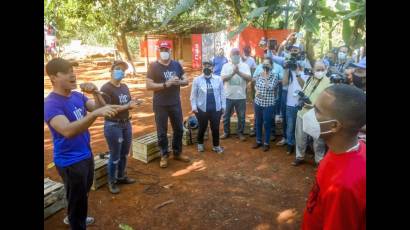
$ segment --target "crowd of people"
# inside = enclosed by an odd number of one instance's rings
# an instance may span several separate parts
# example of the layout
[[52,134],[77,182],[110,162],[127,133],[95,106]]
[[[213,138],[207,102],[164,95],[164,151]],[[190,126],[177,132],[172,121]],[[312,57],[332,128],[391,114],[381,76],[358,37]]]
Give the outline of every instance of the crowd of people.
[[[365,229],[365,191],[366,147],[365,142],[358,139],[365,139],[366,109],[366,57],[357,62],[349,62],[347,56],[348,48],[344,46],[338,48],[337,57],[329,56],[315,61],[313,67],[304,53],[303,45],[296,42],[296,34],[292,33],[279,47],[267,45],[261,64],[257,65],[248,45],[242,51],[237,48],[230,49],[229,58],[225,56],[222,48],[216,57],[203,63],[202,73],[193,80],[190,99],[192,112],[198,120],[197,150],[201,153],[205,152],[204,135],[210,122],[212,137],[213,151],[221,155],[226,149],[220,145],[220,139],[229,139],[234,131],[241,141],[246,141],[245,132],[246,101],[250,96],[254,103],[254,128],[251,136],[256,135],[255,142],[250,148],[256,149],[261,147],[265,152],[271,149],[270,143],[276,139],[275,126],[278,119],[282,120],[284,137],[277,142],[277,146],[287,145],[287,154],[297,153],[292,165],[297,166],[305,162],[305,153],[308,146],[313,145],[315,163],[318,168],[316,181],[309,197],[303,223],[303,229],[350,229],[353,225],[357,229]],[[116,194],[120,192],[118,184],[132,184],[136,181],[126,175],[127,155],[130,149],[132,134],[129,111],[135,109],[140,102],[132,99],[127,85],[121,82],[128,67],[127,62],[115,61],[111,68],[111,79],[99,89],[92,83],[84,83],[79,86],[83,92],[93,95],[91,99],[76,91],[77,85],[72,63],[60,58],[56,58],[47,63],[46,68],[54,89],[45,99],[44,118],[52,133],[54,146],[54,162],[65,186],[68,203],[68,217],[64,221],[74,229],[84,229],[95,220],[87,215],[88,193],[92,184],[94,164],[90,144],[90,135],[88,129],[98,117],[105,117],[104,133],[110,152],[108,167],[108,188],[111,193]],[[174,160],[190,163],[190,158],[182,152],[183,120],[179,87],[188,85],[189,81],[180,63],[171,59],[171,50],[167,42],[159,43],[160,59],[149,65],[146,81],[147,90],[153,91],[153,108],[161,157],[159,165],[162,169],[169,165],[170,145]],[[234,111],[238,120],[237,130],[230,130],[230,124]],[[172,127],[172,144],[168,143],[168,118]],[[223,119],[223,134],[219,135],[220,120]]]

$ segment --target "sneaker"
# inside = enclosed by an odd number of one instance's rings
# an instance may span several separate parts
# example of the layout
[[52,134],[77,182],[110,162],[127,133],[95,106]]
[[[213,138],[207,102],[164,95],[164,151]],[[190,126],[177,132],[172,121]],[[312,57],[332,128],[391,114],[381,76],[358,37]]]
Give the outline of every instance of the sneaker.
[[246,137],[242,134],[238,134],[238,136],[241,142],[242,141],[246,141]]
[[221,137],[220,135],[220,139],[225,139],[229,138],[229,134],[224,133]]
[[263,151],[265,152],[269,150],[270,148],[269,144],[264,144],[263,147]]
[[113,194],[117,194],[121,191],[120,190],[116,184],[111,182],[108,183],[108,188],[111,193]]
[[186,156],[178,155],[174,155],[173,159],[179,161],[186,162],[190,162],[190,158]]
[[292,163],[293,166],[298,166],[304,163],[304,160],[299,159],[295,159]]
[[287,139],[283,138],[278,142],[276,144],[277,146],[281,146],[286,145],[286,140]]
[[262,144],[260,143],[256,143],[251,147],[254,149],[256,149],[262,146]]
[[136,182],[136,180],[128,177],[123,177],[125,178],[117,179],[117,182],[115,183],[120,184],[132,184]]
[[198,144],[197,146],[198,152],[204,152],[205,148],[204,150],[204,144]]
[[160,162],[160,167],[162,168],[166,168],[168,165],[168,156],[162,156]]
[[224,148],[220,146],[214,146],[212,149],[213,151],[219,154],[223,153],[224,152]]
[[[86,225],[90,225],[94,223],[95,221],[96,220],[92,217],[87,217],[86,220]],[[69,225],[69,221],[68,216],[66,216],[63,221],[65,223],[63,224]]]
[[293,153],[294,151],[294,146],[292,145],[288,145],[287,148],[287,154],[289,155]]

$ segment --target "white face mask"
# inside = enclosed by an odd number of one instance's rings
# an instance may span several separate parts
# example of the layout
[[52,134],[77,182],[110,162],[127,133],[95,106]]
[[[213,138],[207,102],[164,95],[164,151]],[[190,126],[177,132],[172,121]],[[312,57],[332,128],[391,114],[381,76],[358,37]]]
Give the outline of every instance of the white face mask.
[[160,52],[160,58],[163,60],[168,60],[170,56],[169,52]]
[[325,76],[326,72],[322,71],[316,71],[314,74],[314,75],[317,79],[321,79]]
[[331,120],[319,122],[317,120],[314,109],[312,109],[307,112],[304,115],[302,119],[303,119],[303,131],[314,138],[315,140],[319,138],[321,134],[325,134],[333,132],[332,131],[328,131],[322,132],[321,133],[320,124],[325,123],[332,122],[336,120]]
[[343,60],[345,60],[347,55],[346,53],[340,52],[338,54],[338,59]]

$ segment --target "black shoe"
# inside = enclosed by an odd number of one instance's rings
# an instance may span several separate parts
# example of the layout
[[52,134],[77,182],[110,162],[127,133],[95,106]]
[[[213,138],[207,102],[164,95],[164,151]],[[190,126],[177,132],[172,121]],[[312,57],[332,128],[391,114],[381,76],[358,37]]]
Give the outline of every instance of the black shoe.
[[117,194],[121,191],[120,190],[116,184],[111,182],[109,182],[108,185],[109,191],[113,194]]
[[251,147],[254,149],[256,149],[262,146],[262,144],[260,143],[256,143]]
[[263,151],[265,152],[269,150],[270,148],[270,146],[265,144],[263,146]]
[[119,184],[132,184],[136,182],[136,180],[128,177],[123,177],[125,178],[119,179],[118,178],[116,183]]
[[292,161],[292,165],[294,166],[298,166],[304,163],[304,160],[296,159],[295,159],[293,163]]
[[294,151],[294,147],[296,146],[292,145],[287,145],[287,154],[289,155],[293,153]]

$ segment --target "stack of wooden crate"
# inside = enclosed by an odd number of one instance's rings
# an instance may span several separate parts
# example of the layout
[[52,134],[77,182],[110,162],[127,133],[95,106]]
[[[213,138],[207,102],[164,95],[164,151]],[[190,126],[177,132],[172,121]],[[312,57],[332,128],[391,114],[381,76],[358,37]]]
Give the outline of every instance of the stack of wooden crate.
[[61,183],[53,181],[48,178],[44,178],[44,219],[52,215],[58,211],[66,207],[66,202],[64,185]]
[[[232,116],[230,120],[230,134],[235,134],[237,133],[238,123],[238,118],[236,116]],[[253,126],[253,122],[252,125],[249,119],[245,119],[244,135],[245,133],[246,135],[250,134],[251,126]]]
[[[199,128],[195,129],[191,129],[191,138],[189,132],[189,131],[190,130],[184,127],[183,137],[182,140],[182,144],[186,146],[198,143],[197,139],[198,133]],[[204,140],[207,140],[209,136],[209,126],[205,132],[204,136]]]
[[[108,155],[107,158],[101,159],[100,156],[95,156],[94,159],[94,176],[93,183],[91,188],[92,190],[96,190],[104,185],[108,182],[108,168],[107,170],[108,162]],[[109,153],[104,153],[107,154]]]
[[[160,156],[160,150],[158,146],[158,142],[157,133],[153,132],[134,139],[133,138],[132,147],[132,154],[133,158],[134,158],[141,161],[145,163],[147,163],[155,159]],[[172,138],[170,134],[168,134],[168,145],[171,150],[172,142]]]

